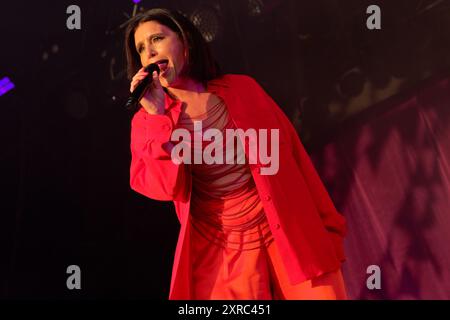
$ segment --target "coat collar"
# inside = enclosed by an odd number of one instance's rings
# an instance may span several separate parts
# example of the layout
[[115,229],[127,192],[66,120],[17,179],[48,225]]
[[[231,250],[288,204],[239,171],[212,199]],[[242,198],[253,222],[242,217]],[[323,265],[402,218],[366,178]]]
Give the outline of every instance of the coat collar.
[[[213,79],[207,82],[206,90],[207,92],[216,94],[222,98],[223,99],[225,94],[224,90],[225,91],[230,88],[229,84],[223,76],[215,79]],[[168,94],[167,93],[167,89],[165,89],[166,93],[165,98],[165,108],[167,112],[169,109],[173,109],[174,111],[181,112],[181,110],[182,102],[173,98]]]

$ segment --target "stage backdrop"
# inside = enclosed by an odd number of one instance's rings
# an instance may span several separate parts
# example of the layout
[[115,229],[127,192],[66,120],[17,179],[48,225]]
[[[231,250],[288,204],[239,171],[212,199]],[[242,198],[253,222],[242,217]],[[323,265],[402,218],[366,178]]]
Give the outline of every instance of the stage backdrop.
[[[347,218],[349,231],[345,243],[347,258],[344,271],[350,297],[354,299],[450,299],[450,166],[450,78],[441,76],[430,80],[402,95],[390,99],[372,108],[343,124],[338,133],[323,147],[312,151],[312,157],[338,208]],[[381,274],[381,289],[369,290],[366,285],[367,268],[372,265],[379,265]]]

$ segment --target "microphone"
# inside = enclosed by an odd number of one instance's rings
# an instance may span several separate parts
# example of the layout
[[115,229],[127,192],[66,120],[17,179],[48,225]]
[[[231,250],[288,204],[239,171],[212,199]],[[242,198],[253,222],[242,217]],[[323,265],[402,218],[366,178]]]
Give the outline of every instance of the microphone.
[[145,92],[147,88],[152,82],[153,78],[152,77],[153,72],[156,70],[159,76],[160,70],[158,64],[152,63],[147,66],[144,70],[144,71],[149,73],[149,75],[140,82],[133,92],[132,92],[125,105],[126,108],[130,110],[132,109],[136,109],[137,104],[141,99]]

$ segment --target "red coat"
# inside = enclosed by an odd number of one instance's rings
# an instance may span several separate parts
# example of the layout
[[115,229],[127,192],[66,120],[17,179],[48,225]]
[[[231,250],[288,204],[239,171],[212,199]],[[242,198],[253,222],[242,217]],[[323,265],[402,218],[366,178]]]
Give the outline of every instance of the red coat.
[[[250,128],[279,129],[279,171],[274,175],[261,175],[259,169],[263,165],[259,163],[249,165],[273,235],[293,284],[308,280],[327,272],[337,270],[344,260],[343,239],[346,232],[345,218],[338,213],[304,149],[294,128],[289,120],[278,106],[252,78],[242,75],[226,75],[208,83],[207,91],[215,94],[224,100],[231,118],[237,127],[245,131]],[[188,216],[190,207],[191,181],[190,164],[174,164],[163,145],[170,140],[171,133],[176,127],[181,111],[181,102],[173,100],[166,95],[166,113],[162,115],[150,115],[142,107],[132,119],[131,140],[132,158],[130,172],[130,184],[132,189],[152,199],[173,201],[181,226],[174,261],[169,299],[182,300],[191,300],[190,271],[189,234]]]

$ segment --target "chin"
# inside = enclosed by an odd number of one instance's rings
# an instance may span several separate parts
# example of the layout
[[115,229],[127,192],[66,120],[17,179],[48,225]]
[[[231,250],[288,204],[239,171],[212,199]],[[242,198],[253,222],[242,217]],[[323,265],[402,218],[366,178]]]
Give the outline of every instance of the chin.
[[175,79],[169,76],[168,78],[163,78],[162,82],[160,79],[162,85],[166,85],[164,86],[169,87],[177,84],[177,82],[178,82],[176,78]]
[[159,80],[162,86],[167,86],[169,85],[171,81],[165,77],[160,76]]
[[164,78],[160,79],[160,82],[163,87],[165,87],[169,86],[169,82],[165,79]]

